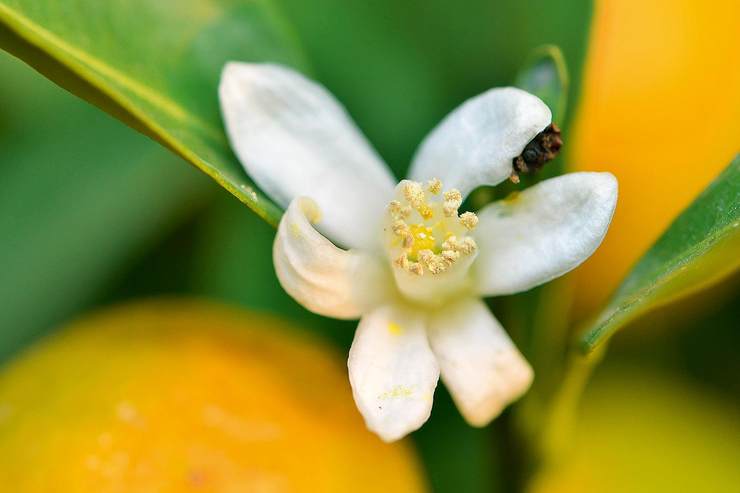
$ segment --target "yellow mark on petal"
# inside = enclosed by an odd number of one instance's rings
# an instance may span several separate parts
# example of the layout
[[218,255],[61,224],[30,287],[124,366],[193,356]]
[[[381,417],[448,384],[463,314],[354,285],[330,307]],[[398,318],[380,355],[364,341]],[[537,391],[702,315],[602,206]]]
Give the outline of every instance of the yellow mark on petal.
[[320,210],[316,203],[311,200],[304,200],[301,205],[302,212],[306,217],[310,223],[314,224],[318,223],[321,219],[322,215]]
[[300,239],[302,236],[301,228],[295,222],[291,222],[289,225],[289,231],[292,236],[297,239]]
[[413,390],[405,386],[399,385],[394,387],[389,391],[383,393],[380,397],[381,399],[385,399],[403,397],[408,397],[413,395]]
[[399,335],[403,332],[403,328],[398,323],[394,322],[390,321],[392,322],[389,322],[387,327],[389,332],[393,335]]

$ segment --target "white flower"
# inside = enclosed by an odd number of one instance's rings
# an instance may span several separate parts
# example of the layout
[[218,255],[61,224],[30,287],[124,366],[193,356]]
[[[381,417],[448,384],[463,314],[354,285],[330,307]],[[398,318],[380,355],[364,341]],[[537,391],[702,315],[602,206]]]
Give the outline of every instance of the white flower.
[[273,249],[275,269],[283,288],[307,309],[325,316],[347,319],[361,318],[349,355],[348,369],[355,400],[369,428],[389,442],[419,428],[430,416],[433,394],[440,374],[464,417],[473,425],[484,426],[528,389],[534,372],[480,298],[522,292],[563,274],[578,266],[597,248],[608,228],[616,203],[617,183],[610,173],[572,173],[541,182],[513,198],[487,205],[477,214],[457,212],[465,196],[479,185],[500,183],[512,174],[512,161],[551,121],[551,112],[539,98],[515,88],[492,89],[464,103],[441,122],[423,142],[412,163],[410,178],[394,187],[394,177],[350,119],[344,108],[322,87],[289,68],[266,64],[229,63],[223,71],[220,89],[221,106],[230,140],[244,167],[259,186],[287,210],[280,223]]

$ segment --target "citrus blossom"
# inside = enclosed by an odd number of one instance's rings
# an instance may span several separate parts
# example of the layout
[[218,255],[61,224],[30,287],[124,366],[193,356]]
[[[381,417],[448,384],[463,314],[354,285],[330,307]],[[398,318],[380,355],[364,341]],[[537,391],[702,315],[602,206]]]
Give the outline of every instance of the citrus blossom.
[[491,204],[476,213],[459,211],[466,196],[480,184],[496,185],[514,174],[513,163],[528,145],[551,126],[551,112],[541,99],[512,87],[492,89],[466,102],[444,119],[421,144],[412,164],[409,179],[398,183],[337,101],[323,87],[288,68],[269,64],[229,63],[223,71],[220,88],[221,107],[230,141],[245,169],[262,189],[287,209],[279,225],[273,252],[276,273],[284,289],[308,310],[333,318],[361,319],[349,355],[348,368],[355,401],[369,428],[390,442],[420,427],[430,416],[433,395],[440,374],[465,418],[473,425],[485,425],[528,389],[533,377],[532,369],[480,298],[522,292],[568,272],[585,260],[598,246],[606,232],[616,204],[617,184],[611,173],[573,173],[546,180],[506,200]]

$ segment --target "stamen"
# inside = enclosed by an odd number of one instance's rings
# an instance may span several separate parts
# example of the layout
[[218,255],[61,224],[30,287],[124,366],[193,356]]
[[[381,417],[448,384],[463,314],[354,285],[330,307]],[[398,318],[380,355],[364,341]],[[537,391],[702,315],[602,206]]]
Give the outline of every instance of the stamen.
[[418,275],[420,276],[423,275],[423,268],[421,264],[417,262],[410,262],[407,270],[413,274]]
[[443,211],[446,217],[451,217],[457,215],[458,210],[462,203],[462,197],[460,192],[456,189],[451,189],[453,190],[448,191],[443,194],[444,200],[443,207]]
[[397,236],[404,237],[408,236],[410,234],[409,227],[403,220],[399,219],[392,224],[392,229],[393,233]]
[[473,230],[477,226],[478,222],[478,218],[475,213],[469,212],[465,212],[459,216],[460,223],[464,226],[469,230]]
[[420,183],[408,181],[405,185],[403,192],[406,199],[409,203],[414,209],[419,209],[423,205],[425,205],[425,195],[422,187]]
[[428,182],[427,187],[428,191],[434,195],[438,195],[441,192],[442,188],[442,183],[438,178],[434,178]]
[[[423,275],[426,271],[434,275],[445,272],[463,256],[473,253],[477,247],[474,239],[466,235],[465,231],[471,231],[477,226],[478,218],[473,212],[466,212],[458,216],[458,210],[462,203],[462,195],[458,190],[452,189],[443,193],[441,197],[427,203],[425,191],[421,183],[406,181],[401,190],[403,198],[389,202],[388,210],[392,219],[391,228],[392,234],[401,240],[392,243],[392,248],[401,248],[401,253],[393,262],[397,267],[414,275]],[[427,182],[426,191],[433,196],[442,194],[442,182],[436,178]],[[413,210],[417,212],[419,223],[409,223],[408,219],[412,216]]]

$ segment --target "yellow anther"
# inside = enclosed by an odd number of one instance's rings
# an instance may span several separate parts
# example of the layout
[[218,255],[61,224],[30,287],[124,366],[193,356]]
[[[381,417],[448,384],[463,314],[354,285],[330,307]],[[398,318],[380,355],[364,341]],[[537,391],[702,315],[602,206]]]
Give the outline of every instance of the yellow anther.
[[478,223],[478,219],[477,215],[471,212],[466,212],[461,214],[459,218],[461,224],[468,230],[472,230],[476,227]]
[[458,203],[458,207],[462,202],[462,197],[460,192],[456,189],[452,189],[446,192],[445,192],[443,196],[445,201],[453,201]]
[[454,235],[450,235],[446,236],[445,240],[442,244],[442,249],[445,250],[449,250],[456,251],[457,237]]
[[423,189],[420,183],[411,181],[405,183],[403,190],[404,196],[405,198],[413,208],[418,210],[422,205],[425,205],[425,194]]
[[418,253],[418,257],[421,262],[426,263],[429,259],[430,257],[434,256],[434,252],[428,249],[423,249],[425,250],[420,250]]
[[455,189],[451,189],[443,194],[444,199],[443,206],[443,211],[446,217],[451,217],[457,215],[458,210],[462,203],[462,197],[460,192]]
[[458,244],[458,250],[462,254],[467,255],[471,253],[477,249],[477,245],[474,239],[470,237],[464,237]]
[[460,257],[460,253],[456,251],[452,250],[443,250],[441,254],[442,258],[444,258],[447,262],[451,264],[455,262]]
[[440,193],[442,189],[442,183],[438,178],[434,178],[428,182],[427,185],[427,190],[434,195],[436,195]]
[[[388,208],[391,218],[391,229],[396,238],[391,241],[390,245],[399,256],[393,260],[394,265],[407,272],[416,275],[422,275],[426,272],[433,274],[439,274],[448,270],[463,256],[472,253],[477,247],[474,239],[462,234],[459,238],[453,232],[460,233],[461,228],[453,223],[458,221],[468,232],[477,226],[478,218],[473,212],[467,212],[458,216],[458,210],[462,203],[462,194],[454,189],[442,193],[442,182],[436,178],[427,182],[425,187],[420,182],[405,181],[401,188],[401,196],[389,203]],[[432,198],[428,203],[426,193],[443,196]],[[414,224],[408,221],[408,217],[415,217]],[[441,217],[440,212],[444,212],[445,217]]]
[[399,219],[392,224],[392,230],[395,235],[398,236],[404,237],[409,235],[409,227],[403,220]]
[[396,220],[408,218],[411,212],[411,207],[402,205],[399,201],[393,200],[388,205],[388,210],[391,216]]
[[425,264],[430,273],[435,274],[439,274],[447,270],[450,265],[444,258],[438,255],[433,255],[428,258]]

